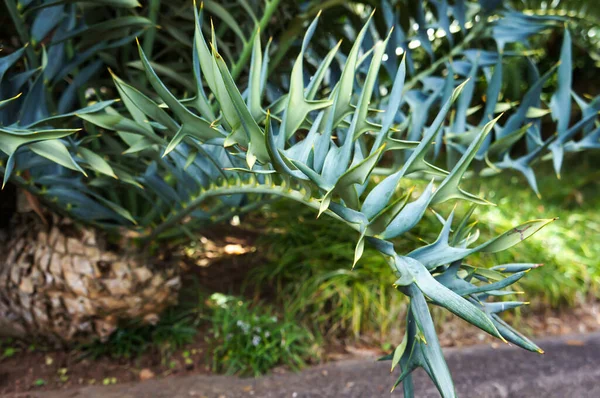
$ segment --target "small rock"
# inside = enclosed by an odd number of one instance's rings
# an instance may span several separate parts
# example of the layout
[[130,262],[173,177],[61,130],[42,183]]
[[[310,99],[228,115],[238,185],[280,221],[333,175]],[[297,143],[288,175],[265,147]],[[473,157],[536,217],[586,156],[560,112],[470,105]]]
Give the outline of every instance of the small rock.
[[151,370],[147,368],[145,368],[140,371],[139,376],[140,380],[143,381],[151,379],[155,377],[155,373]]

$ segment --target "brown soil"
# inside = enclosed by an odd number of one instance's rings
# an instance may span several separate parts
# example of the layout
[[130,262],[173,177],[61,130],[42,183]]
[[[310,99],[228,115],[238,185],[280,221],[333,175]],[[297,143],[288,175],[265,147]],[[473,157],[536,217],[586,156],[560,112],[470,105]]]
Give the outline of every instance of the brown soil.
[[[205,335],[198,333],[195,343],[166,357],[158,351],[148,352],[135,359],[119,359],[103,358],[95,360],[81,358],[81,352],[50,351],[36,350],[31,352],[25,347],[11,357],[0,360],[0,395],[18,392],[65,389],[80,385],[100,385],[144,380],[150,378],[161,378],[177,375],[210,373],[210,368],[207,363]],[[526,331],[529,336],[537,337],[589,332],[600,330],[600,303],[589,303],[584,306],[567,311],[538,311],[523,315],[519,322],[521,330]],[[453,317],[444,322],[440,331],[440,342],[446,347],[482,344],[501,345],[502,343],[467,325],[462,321]],[[345,359],[349,357],[383,353],[380,348],[358,343],[349,343],[342,347],[336,345],[329,348],[325,355],[326,361]],[[186,355],[192,360],[186,364]],[[572,341],[573,346],[580,343],[576,341]]]
[[[37,350],[29,352],[27,347],[23,347],[21,352],[17,352],[11,357],[0,360],[0,395],[18,392],[64,389],[79,385],[103,385],[134,381],[154,377],[164,377],[176,374],[199,373],[210,373],[204,359],[205,345],[203,337],[199,335],[197,341],[184,350],[179,350],[167,358],[157,351],[144,354],[134,359],[115,359],[111,358],[87,359],[82,359],[82,353],[78,351],[51,351]],[[188,352],[191,363],[185,364],[184,352]]]
[[[148,351],[136,358],[124,359],[102,358],[94,360],[82,357],[81,351],[57,351],[37,348],[31,351],[26,344],[18,347],[19,351],[12,353],[0,349],[0,396],[15,393],[26,393],[30,391],[59,390],[80,385],[101,385],[128,382],[187,374],[210,374],[205,330],[199,330],[194,342],[183,349],[166,354],[158,349]],[[214,230],[203,238],[198,250],[188,249],[185,262],[187,270],[185,280],[187,284],[198,284],[206,291],[240,294],[243,281],[247,271],[262,260],[254,252],[253,244],[258,234],[237,228],[227,227]],[[529,336],[538,337],[588,332],[600,330],[600,302],[591,302],[573,309],[561,311],[538,309],[523,310],[520,316],[510,315],[507,320]],[[480,344],[498,345],[503,344],[451,315],[444,315],[444,319],[436,319],[441,344],[446,347]],[[374,340],[366,338],[363,342],[349,341],[337,341],[324,348],[324,361],[338,360],[352,356],[377,353],[383,354],[382,349],[366,342]],[[275,372],[285,370],[276,368]]]

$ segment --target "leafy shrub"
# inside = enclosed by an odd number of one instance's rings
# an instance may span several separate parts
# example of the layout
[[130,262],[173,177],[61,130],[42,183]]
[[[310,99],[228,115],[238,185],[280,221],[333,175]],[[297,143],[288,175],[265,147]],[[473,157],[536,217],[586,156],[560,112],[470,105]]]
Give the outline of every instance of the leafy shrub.
[[279,319],[272,310],[267,307],[252,307],[246,302],[240,298],[214,293],[209,300],[212,313],[210,317],[211,325],[212,367],[214,371],[223,372],[230,374],[251,375],[256,376],[264,374],[277,365],[285,365],[293,369],[297,369],[304,365],[314,349],[314,340],[310,333],[293,319]]

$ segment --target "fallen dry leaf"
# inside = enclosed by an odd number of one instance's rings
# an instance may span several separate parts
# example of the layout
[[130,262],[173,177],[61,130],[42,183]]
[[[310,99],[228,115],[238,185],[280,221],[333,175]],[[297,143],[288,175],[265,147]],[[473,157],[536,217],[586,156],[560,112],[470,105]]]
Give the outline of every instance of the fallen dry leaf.
[[155,377],[155,375],[153,371],[147,368],[145,368],[140,371],[139,376],[140,380],[143,381],[151,379]]
[[584,346],[585,344],[585,342],[580,340],[566,340],[566,344],[570,346]]

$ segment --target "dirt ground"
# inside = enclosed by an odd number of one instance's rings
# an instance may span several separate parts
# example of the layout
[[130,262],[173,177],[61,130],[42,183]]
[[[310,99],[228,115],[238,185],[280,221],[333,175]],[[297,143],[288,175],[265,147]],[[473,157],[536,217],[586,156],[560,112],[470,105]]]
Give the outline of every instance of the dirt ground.
[[[136,358],[126,359],[101,358],[94,360],[82,358],[80,351],[46,351],[38,349],[31,352],[25,347],[11,357],[0,360],[0,396],[8,393],[64,389],[87,385],[105,385],[157,378],[171,377],[177,375],[210,374],[210,368],[207,363],[205,336],[199,332],[194,343],[166,357],[157,351],[147,352]],[[526,313],[520,321],[521,329],[533,331],[532,337],[542,337],[590,332],[600,330],[600,303],[591,303],[586,306],[563,312],[549,311]],[[462,320],[454,318],[445,323],[440,330],[440,341],[444,347],[456,347],[487,343],[494,347],[502,344],[471,327],[467,327]],[[383,354],[380,348],[357,344],[346,344],[341,350],[339,346],[330,348],[325,356],[326,361],[342,360],[352,356]],[[285,369],[275,369],[274,373],[285,372]]]

